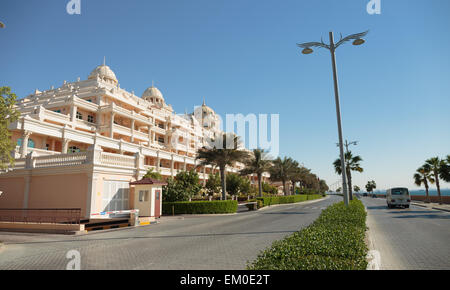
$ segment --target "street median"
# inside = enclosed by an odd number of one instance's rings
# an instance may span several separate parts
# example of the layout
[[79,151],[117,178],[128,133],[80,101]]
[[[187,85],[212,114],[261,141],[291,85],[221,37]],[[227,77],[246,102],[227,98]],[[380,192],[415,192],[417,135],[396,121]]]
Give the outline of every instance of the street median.
[[343,202],[334,204],[325,209],[314,223],[307,227],[289,236],[282,240],[274,242],[271,247],[261,252],[258,256],[256,260],[248,264],[247,268],[251,270],[364,270],[368,267],[366,258],[368,249],[365,242],[366,222],[366,211],[361,201],[357,200],[350,201],[348,209]]

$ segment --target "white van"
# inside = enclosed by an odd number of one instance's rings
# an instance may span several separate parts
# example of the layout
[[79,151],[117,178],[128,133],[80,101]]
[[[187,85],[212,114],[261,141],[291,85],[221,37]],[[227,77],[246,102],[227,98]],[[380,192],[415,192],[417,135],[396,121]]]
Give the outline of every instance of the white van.
[[392,188],[387,190],[386,195],[387,207],[392,208],[398,206],[403,206],[401,207],[409,208],[411,199],[409,193],[408,188]]

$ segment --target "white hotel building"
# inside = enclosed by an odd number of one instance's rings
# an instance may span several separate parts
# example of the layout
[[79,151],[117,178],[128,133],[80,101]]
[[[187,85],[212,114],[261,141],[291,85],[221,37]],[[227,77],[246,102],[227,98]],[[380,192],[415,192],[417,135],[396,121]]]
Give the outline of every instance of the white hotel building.
[[[197,168],[196,153],[198,149],[206,145],[207,138],[221,134],[219,119],[215,112],[204,103],[191,114],[178,115],[174,114],[172,107],[166,103],[160,91],[154,85],[146,89],[140,97],[121,89],[114,72],[107,65],[100,65],[92,71],[87,80],[79,80],[75,82],[65,82],[61,87],[41,92],[36,90],[34,94],[20,100],[17,105],[21,115],[20,119],[11,125],[12,137],[17,146],[14,153],[16,159],[14,167],[8,172],[0,174],[0,190],[4,192],[0,199],[0,208],[81,208],[83,216],[89,218],[95,213],[133,208],[134,190],[128,183],[139,179],[151,168],[161,173],[164,177],[175,176],[179,171],[195,169],[204,183],[213,169],[209,166]],[[228,168],[228,172],[237,172],[243,165],[238,163],[235,168]]]

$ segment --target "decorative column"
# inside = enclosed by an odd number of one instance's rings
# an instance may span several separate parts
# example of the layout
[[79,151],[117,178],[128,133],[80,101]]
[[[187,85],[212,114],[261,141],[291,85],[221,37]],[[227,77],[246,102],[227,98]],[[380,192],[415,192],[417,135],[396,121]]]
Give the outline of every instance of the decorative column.
[[64,140],[63,138],[62,147],[62,154],[67,154],[68,152],[68,144],[69,146],[70,139],[65,138]]
[[136,180],[140,180],[142,176],[141,175],[141,170],[144,170],[144,155],[143,155],[139,152],[137,152],[134,154],[135,158],[135,166],[136,170],[135,175]]
[[152,140],[153,132],[151,130],[151,126],[149,125],[147,126],[148,130],[148,147],[152,146],[150,145],[153,144],[153,138]]
[[157,153],[156,166],[156,171],[160,173],[160,159],[159,155],[160,151],[158,149]]
[[73,105],[71,107],[70,118],[71,116],[71,122],[75,122],[76,118],[77,108],[77,106]]
[[113,137],[114,129],[113,131],[114,121],[115,113],[113,112],[111,113],[110,128],[110,138],[114,138]]
[[135,128],[134,130],[135,125],[135,121],[133,118],[131,121],[131,141],[133,144],[134,140],[134,134]]
[[183,170],[186,171],[187,171],[187,168],[186,157],[184,157]]
[[30,138],[31,132],[29,131],[24,131],[22,137],[22,142],[21,146],[20,151],[21,158],[25,158],[27,154],[28,148],[29,136]]

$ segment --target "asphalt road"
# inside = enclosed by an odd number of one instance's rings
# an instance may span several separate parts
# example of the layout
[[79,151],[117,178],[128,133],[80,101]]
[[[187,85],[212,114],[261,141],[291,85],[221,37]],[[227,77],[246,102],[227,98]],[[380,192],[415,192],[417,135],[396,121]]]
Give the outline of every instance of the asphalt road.
[[278,240],[312,223],[319,215],[321,210],[342,198],[334,196],[323,200],[303,203],[275,206],[255,212],[244,212],[233,215],[209,216],[192,216],[182,219],[162,219],[161,223],[143,227],[122,229],[105,232],[97,232],[79,236],[6,233],[0,233],[0,240],[6,244],[0,254],[0,269],[65,269],[71,259],[65,258],[69,250],[79,250],[81,269],[237,269],[245,269],[247,262],[255,259],[260,251],[270,246],[274,240]]
[[450,213],[436,210],[432,210],[412,205],[409,209],[387,209],[386,199],[362,197],[361,199],[367,208],[368,212],[367,224],[369,228],[370,236],[374,250],[378,250],[380,254],[381,269],[391,269],[395,270],[408,269],[415,270],[446,269],[450,269]]

